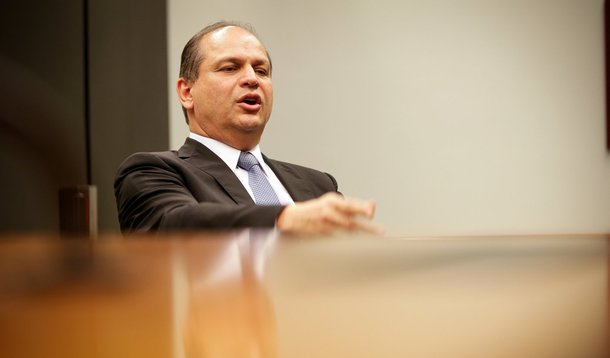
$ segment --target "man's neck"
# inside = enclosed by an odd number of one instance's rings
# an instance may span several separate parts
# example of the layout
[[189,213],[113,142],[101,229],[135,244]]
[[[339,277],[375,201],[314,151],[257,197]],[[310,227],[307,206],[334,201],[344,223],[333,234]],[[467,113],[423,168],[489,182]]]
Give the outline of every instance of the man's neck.
[[234,138],[231,136],[227,136],[217,137],[210,135],[206,132],[200,129],[199,130],[191,128],[189,132],[200,136],[211,139],[224,144],[241,151],[248,151],[254,148],[259,145],[260,136],[255,137],[253,136],[242,136],[239,138]]

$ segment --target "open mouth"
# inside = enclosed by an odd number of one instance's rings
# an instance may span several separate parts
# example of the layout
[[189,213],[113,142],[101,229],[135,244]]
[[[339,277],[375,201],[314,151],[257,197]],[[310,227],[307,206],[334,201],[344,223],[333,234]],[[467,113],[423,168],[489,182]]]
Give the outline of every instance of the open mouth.
[[257,94],[248,94],[241,97],[238,102],[240,103],[244,103],[252,106],[261,104],[261,97]]

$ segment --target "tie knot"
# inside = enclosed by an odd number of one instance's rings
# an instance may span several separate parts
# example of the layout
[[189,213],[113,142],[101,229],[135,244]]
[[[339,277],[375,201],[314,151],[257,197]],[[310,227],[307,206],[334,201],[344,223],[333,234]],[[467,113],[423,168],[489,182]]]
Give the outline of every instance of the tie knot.
[[247,171],[251,171],[249,170],[254,166],[259,164],[258,160],[256,158],[252,153],[248,152],[241,152],[241,153],[238,160],[238,167],[239,167]]

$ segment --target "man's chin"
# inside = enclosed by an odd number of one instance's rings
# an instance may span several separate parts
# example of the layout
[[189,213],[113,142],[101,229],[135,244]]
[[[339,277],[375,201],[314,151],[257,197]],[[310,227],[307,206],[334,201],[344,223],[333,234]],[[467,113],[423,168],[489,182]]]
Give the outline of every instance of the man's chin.
[[238,123],[239,128],[245,131],[263,131],[265,126],[268,121],[258,116],[248,115],[244,115],[239,118]]

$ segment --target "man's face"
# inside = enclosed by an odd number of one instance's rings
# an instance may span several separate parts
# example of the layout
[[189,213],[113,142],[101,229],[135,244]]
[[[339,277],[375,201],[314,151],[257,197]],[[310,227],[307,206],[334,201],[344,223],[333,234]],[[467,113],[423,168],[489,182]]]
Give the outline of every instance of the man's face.
[[[207,35],[201,40],[200,51],[205,56],[199,67],[199,76],[197,80],[187,85],[190,90],[190,98],[192,102],[185,106],[190,115],[189,127],[191,131],[220,141],[238,149],[247,150],[257,145],[272,111],[273,95],[270,64],[265,49],[255,36],[240,27],[226,27]],[[177,88],[180,95],[180,80]]]

